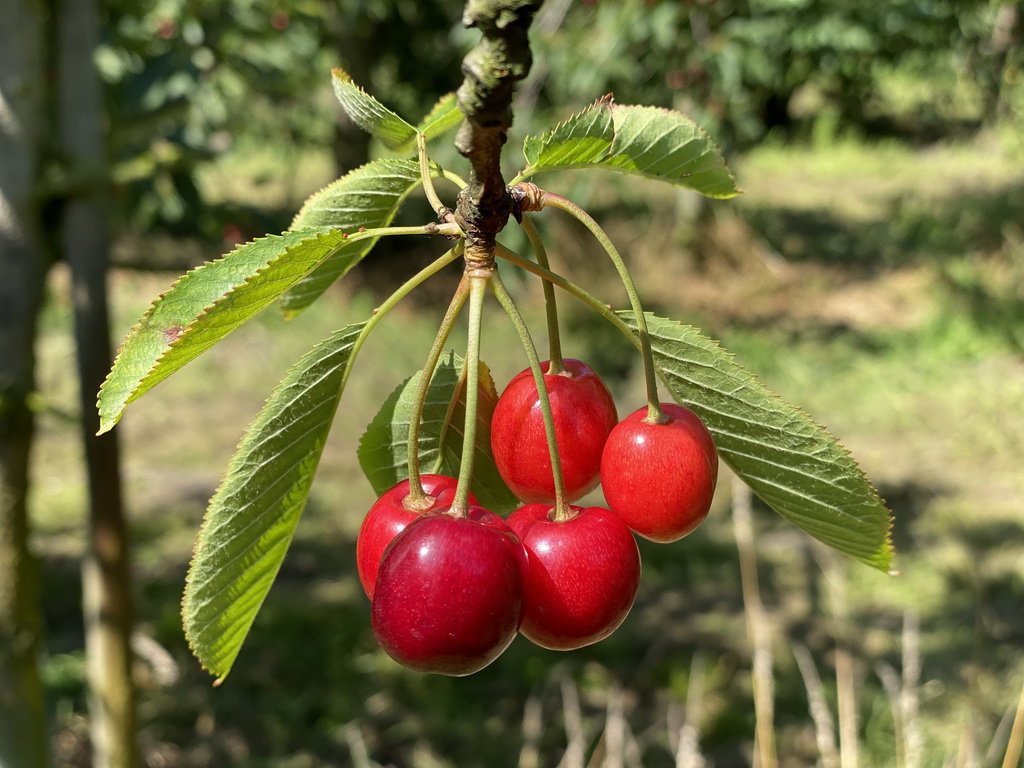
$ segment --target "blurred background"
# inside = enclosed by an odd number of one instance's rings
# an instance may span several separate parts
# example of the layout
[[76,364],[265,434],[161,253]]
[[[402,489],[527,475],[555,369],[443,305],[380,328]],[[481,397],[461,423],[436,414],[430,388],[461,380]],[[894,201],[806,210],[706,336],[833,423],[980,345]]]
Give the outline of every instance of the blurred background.
[[[133,640],[140,764],[154,768],[369,766],[824,766],[1017,766],[1024,732],[1013,728],[1024,681],[1024,198],[1024,5],[1009,0],[590,0],[547,0],[533,27],[535,67],[518,94],[505,164],[510,174],[521,167],[520,141],[602,96],[685,111],[715,137],[746,194],[724,202],[598,171],[546,180],[546,186],[588,207],[624,253],[650,310],[701,327],[788,401],[800,405],[847,444],[894,512],[898,576],[880,574],[829,553],[736,488],[724,470],[712,514],[701,530],[673,545],[640,544],[646,570],[636,606],[618,633],[596,646],[562,655],[520,639],[493,666],[465,680],[423,676],[399,668],[376,646],[354,564],[354,535],[374,497],[354,458],[358,438],[388,391],[421,366],[458,271],[441,274],[379,327],[357,363],[293,546],[228,680],[215,690],[185,645],[178,609],[193,538],[237,441],[285,370],[317,340],[367,313],[404,278],[439,254],[438,243],[391,238],[307,312],[288,324],[270,310],[132,407],[119,426],[135,605]],[[105,0],[95,23],[104,171],[76,178],[67,152],[42,150],[34,178],[44,221],[77,183],[100,194],[108,233],[111,340],[115,343],[180,273],[256,236],[285,229],[306,196],[382,151],[342,117],[330,89],[329,68],[341,66],[390,108],[414,121],[461,81],[459,63],[478,35],[460,28],[461,4],[434,0],[161,0],[151,3]],[[51,764],[73,768],[92,764],[81,577],[89,495],[79,434],[82,409],[75,370],[73,272],[48,245],[29,407],[35,422],[26,511],[42,610],[41,669]],[[590,362],[610,382],[623,415],[643,403],[640,359],[602,320],[564,298],[562,350]],[[618,307],[626,303],[612,268],[580,227],[550,211],[538,216],[554,267]],[[514,335],[494,310],[482,351],[500,387],[527,362],[509,353]],[[509,275],[540,342],[543,326],[539,285]],[[435,144],[441,164],[466,173],[447,136]],[[417,199],[398,221],[427,222],[430,210]]]

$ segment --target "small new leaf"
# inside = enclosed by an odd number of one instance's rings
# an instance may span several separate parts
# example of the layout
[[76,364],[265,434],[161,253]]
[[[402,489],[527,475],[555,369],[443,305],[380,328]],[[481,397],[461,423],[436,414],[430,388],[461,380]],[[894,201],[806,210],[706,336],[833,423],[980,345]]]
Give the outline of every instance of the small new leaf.
[[453,91],[443,96],[423,119],[416,130],[423,134],[427,140],[437,137],[458,125],[464,117],[458,107],[456,95]]
[[335,93],[347,115],[361,128],[379,139],[390,149],[398,151],[408,151],[409,147],[415,145],[416,129],[411,125],[356,85],[348,74],[340,69],[333,69],[332,74],[332,83]]
[[729,198],[739,194],[734,180],[711,137],[687,116],[675,111],[651,107],[617,105],[606,97],[581,113],[541,135],[526,137],[523,151],[529,166],[509,183],[514,184],[543,171],[583,168],[603,168],[646,177],[688,188],[712,198]]
[[346,370],[352,364],[354,344],[366,323],[358,323],[341,329],[312,349],[288,373],[245,434],[208,509],[201,528],[187,579],[183,608],[185,632],[193,652],[208,671],[217,676],[218,685],[229,672],[284,559],[306,500],[342,391]]
[[154,302],[123,342],[111,370],[101,388],[98,401],[102,433],[112,428],[120,418],[128,404],[211,347],[262,310],[330,257],[344,250],[344,259],[357,260],[361,254],[358,245],[374,236],[372,232],[358,233],[350,237],[339,231],[321,232],[304,229],[260,239],[242,246],[222,258],[190,271]]
[[[893,552],[890,535],[892,516],[846,448],[805,413],[773,393],[712,340],[690,326],[646,314],[656,369],[676,400],[698,414],[713,435],[721,456],[761,499],[782,516],[822,542],[857,560],[887,572],[891,566]],[[631,313],[620,312],[621,317],[634,328]]]

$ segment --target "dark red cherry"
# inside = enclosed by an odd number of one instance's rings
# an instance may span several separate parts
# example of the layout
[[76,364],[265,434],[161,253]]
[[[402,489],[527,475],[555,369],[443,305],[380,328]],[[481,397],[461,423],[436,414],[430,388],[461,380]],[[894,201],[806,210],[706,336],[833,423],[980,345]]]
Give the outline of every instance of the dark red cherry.
[[385,552],[378,572],[372,607],[373,631],[379,643],[393,659],[416,671],[462,676],[476,672],[491,663],[511,643],[521,623],[528,558],[517,536],[500,517],[472,504],[467,517],[456,517],[441,509],[421,515],[396,536]]
[[[450,505],[454,501],[457,479],[441,475],[428,474],[420,477],[425,493],[434,499],[428,508],[418,511],[407,508],[404,503],[409,493],[409,480],[403,480],[382,495],[371,507],[364,519],[359,532],[356,548],[358,574],[365,593],[372,601],[376,576],[383,553],[387,546],[409,523],[425,512]],[[470,493],[470,503],[476,504],[476,500]]]

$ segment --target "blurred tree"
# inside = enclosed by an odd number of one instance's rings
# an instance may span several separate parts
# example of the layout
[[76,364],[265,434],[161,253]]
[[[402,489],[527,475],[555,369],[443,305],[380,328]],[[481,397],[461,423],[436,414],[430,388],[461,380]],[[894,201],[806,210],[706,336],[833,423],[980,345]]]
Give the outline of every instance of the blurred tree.
[[[343,122],[330,90],[329,69],[341,65],[357,82],[381,96],[393,109],[416,117],[424,113],[440,95],[457,87],[458,46],[451,40],[462,10],[457,2],[401,0],[338,0],[326,3],[309,0],[281,0],[267,5],[241,0],[181,0],[149,6],[123,0],[105,2],[104,38],[96,54],[105,83],[117,215],[115,227],[195,235],[216,241],[228,219],[239,214],[204,201],[198,180],[202,165],[233,146],[273,146],[287,150],[333,146],[339,175],[369,160],[369,140],[365,132]],[[261,232],[286,227],[287,221],[258,223]]]
[[33,0],[13,0],[0,15],[0,237],[0,766],[7,768],[41,768],[48,764],[47,736],[43,689],[37,664],[42,645],[42,622],[38,594],[38,567],[28,547],[29,458],[34,428],[34,416],[31,399],[35,380],[34,339],[47,266],[39,240],[36,182],[41,160],[44,111],[44,7]]
[[134,768],[138,765],[131,642],[134,614],[127,525],[124,517],[118,432],[97,436],[100,421],[95,407],[96,394],[112,362],[106,283],[108,244],[108,202],[103,91],[93,60],[99,33],[98,0],[57,0],[51,20],[55,23],[56,55],[55,131],[63,177],[72,181],[54,205],[58,233],[57,252],[67,263],[71,272],[80,415],[88,486],[88,533],[82,567],[83,599],[93,764],[98,768]]
[[[546,61],[547,76],[537,96],[540,108],[557,109],[560,104],[579,102],[581,93],[597,96],[613,91],[621,103],[658,103],[684,110],[729,146],[741,149],[755,144],[773,127],[789,131],[794,127],[793,97],[802,89],[813,89],[846,125],[872,129],[870,110],[875,105],[880,71],[894,66],[920,78],[953,80],[969,58],[976,62],[975,71],[1001,72],[998,56],[972,55],[990,50],[997,19],[1006,17],[1001,0],[975,0],[966,4],[947,0],[889,0],[868,4],[852,0],[626,0],[615,2],[572,4],[558,32],[539,38],[537,57]],[[1001,50],[1013,50],[1013,44],[1006,43]]]

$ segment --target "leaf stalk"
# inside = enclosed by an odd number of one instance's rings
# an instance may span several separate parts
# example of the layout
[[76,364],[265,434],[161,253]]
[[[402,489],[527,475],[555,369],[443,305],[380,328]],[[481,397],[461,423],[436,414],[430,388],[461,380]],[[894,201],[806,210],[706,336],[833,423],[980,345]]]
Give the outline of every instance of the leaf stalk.
[[582,208],[566,198],[547,192],[543,198],[545,206],[554,207],[570,214],[584,225],[599,242],[613,262],[625,289],[635,316],[640,347],[643,360],[648,407],[648,414],[644,419],[647,423],[660,424],[667,422],[668,418],[661,409],[657,389],[657,378],[646,320],[636,287],[621,255],[608,236],[592,217]]

